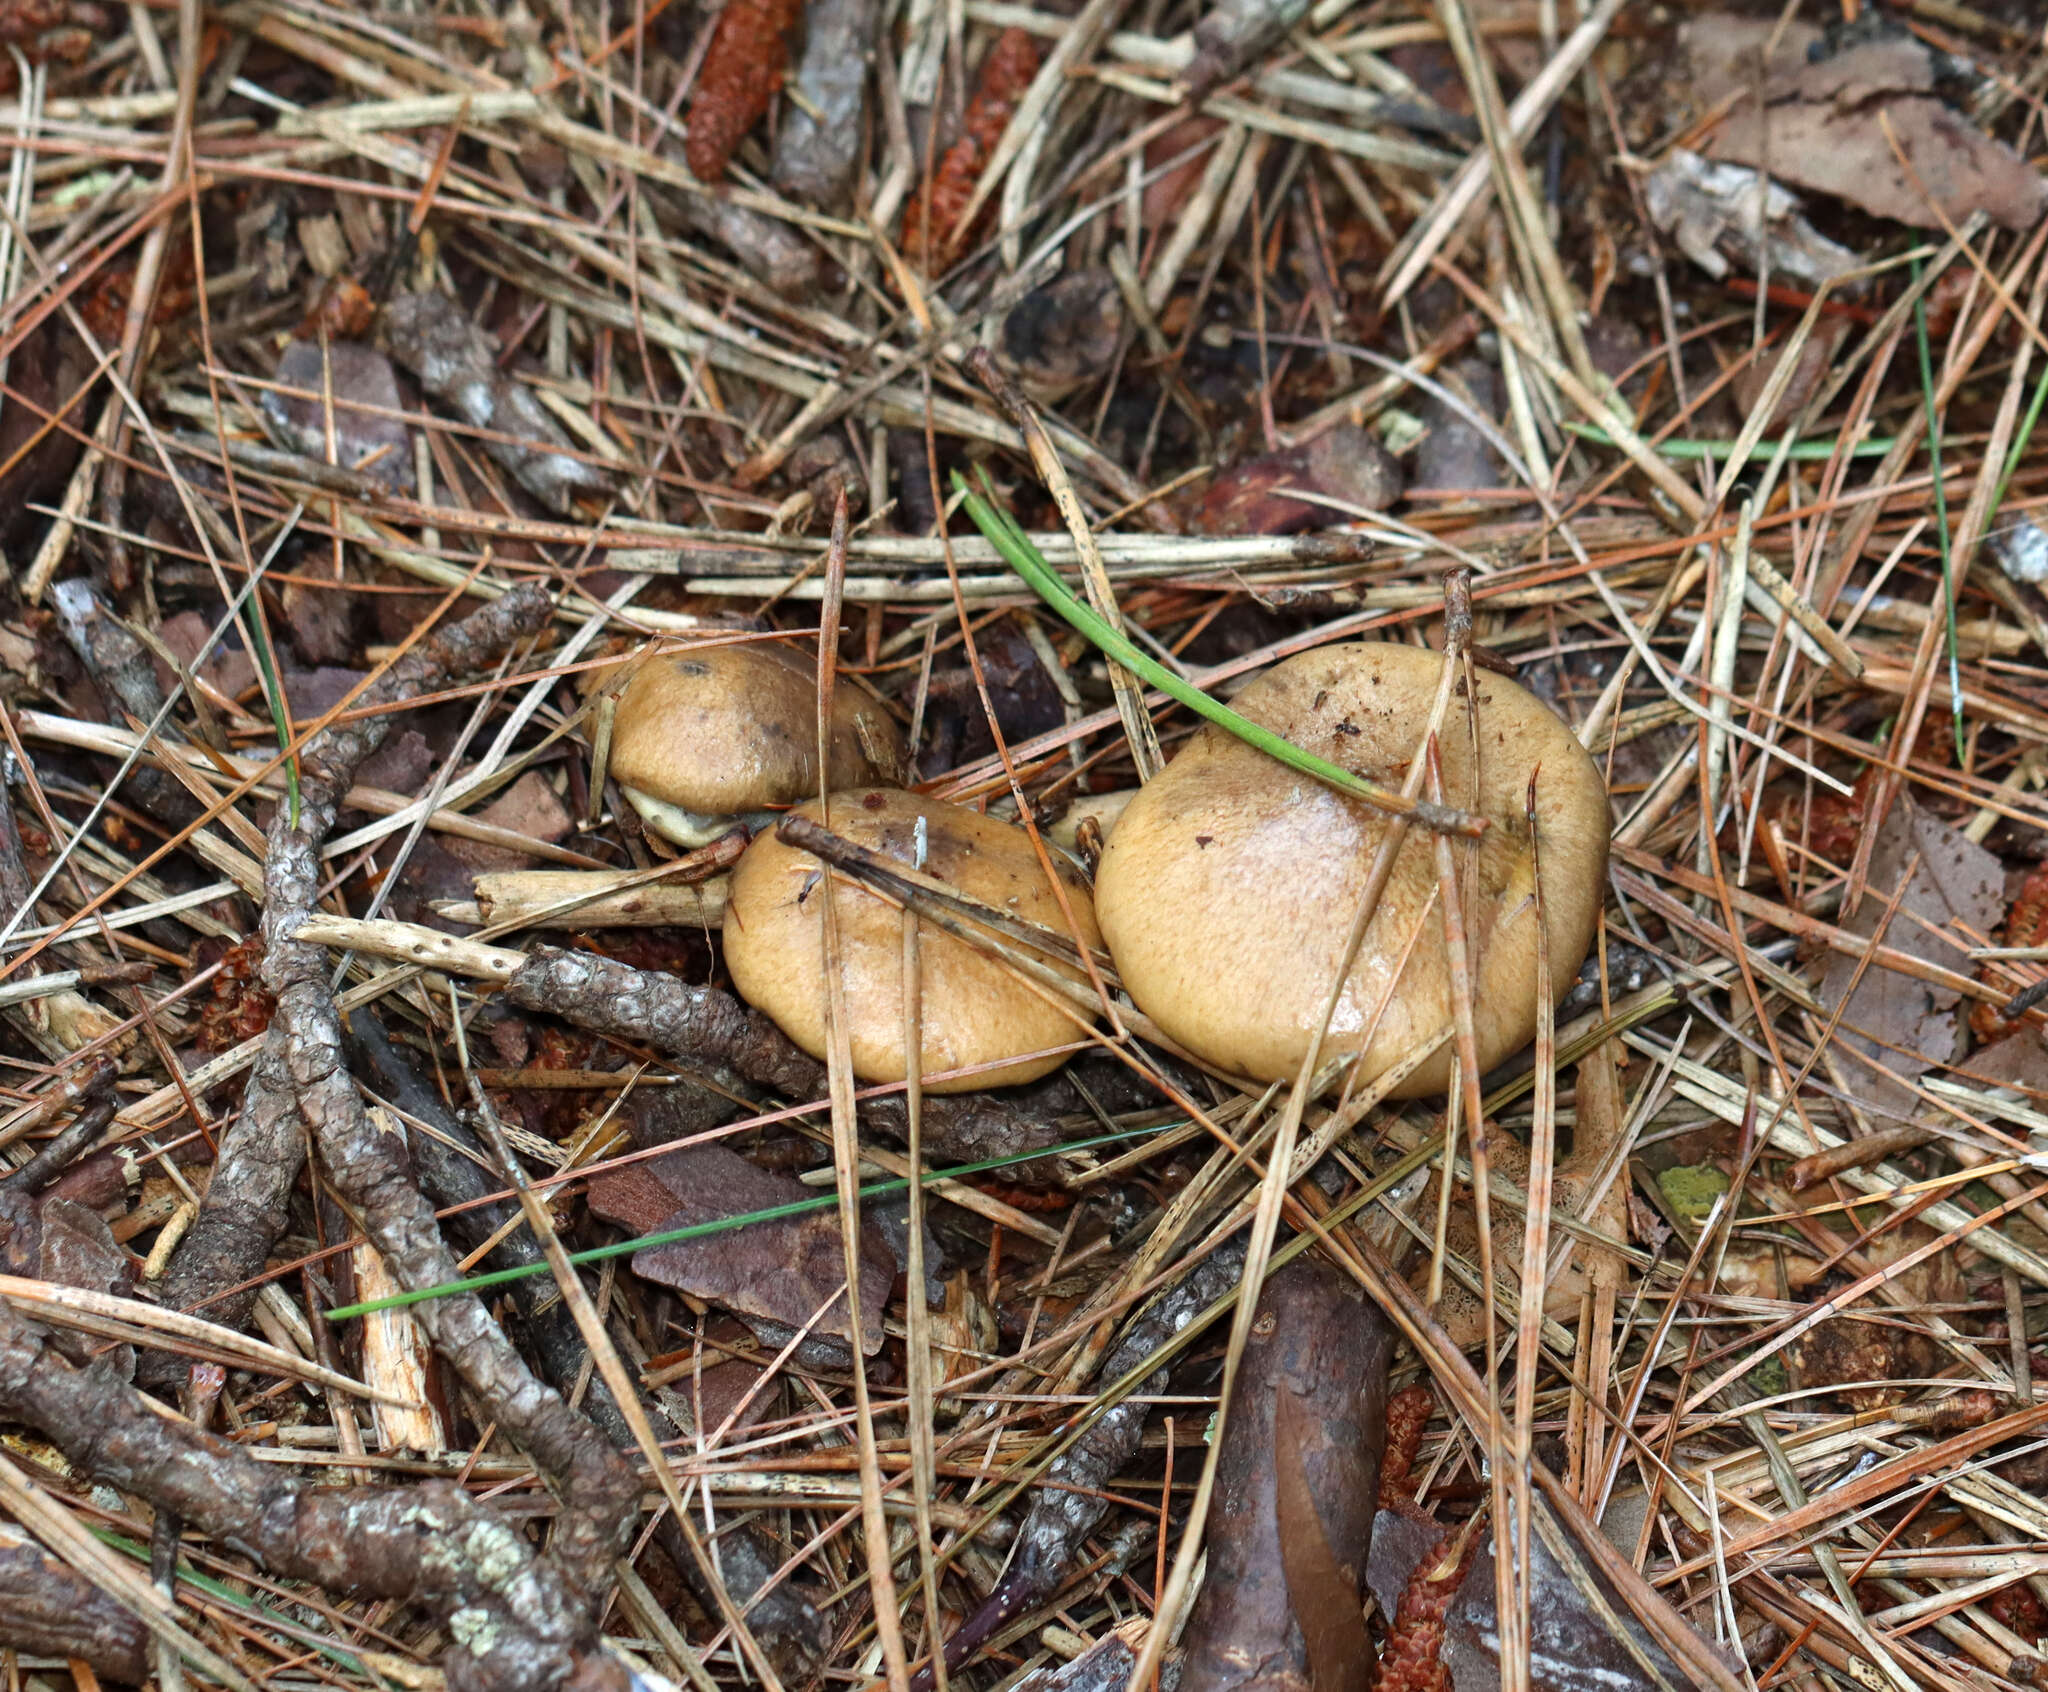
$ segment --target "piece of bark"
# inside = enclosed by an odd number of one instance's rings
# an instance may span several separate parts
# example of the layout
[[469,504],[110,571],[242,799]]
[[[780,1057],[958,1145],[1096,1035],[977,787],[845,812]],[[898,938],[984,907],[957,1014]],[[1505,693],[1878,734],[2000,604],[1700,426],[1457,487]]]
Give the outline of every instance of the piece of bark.
[[1318,1259],[1304,1257],[1272,1276],[1264,1289],[1233,1392],[1210,1521],[1208,1572],[1187,1633],[1182,1692],[1364,1692],[1374,1660],[1363,1620],[1361,1593],[1378,1497],[1393,1329],[1350,1278]]
[[[370,1012],[358,1011],[351,1020],[351,1035],[380,1091],[403,1112],[432,1131],[412,1135],[413,1160],[423,1189],[437,1206],[456,1211],[445,1224],[467,1251],[492,1245],[480,1269],[527,1267],[546,1261],[539,1243],[523,1228],[506,1228],[519,1214],[512,1200],[477,1203],[500,1189],[473,1134],[443,1106],[438,1090],[424,1082]],[[714,1585],[721,1580],[758,1640],[785,1675],[804,1671],[822,1659],[830,1640],[830,1625],[797,1582],[774,1583],[783,1554],[752,1525],[733,1524],[720,1533],[718,1571],[700,1565],[671,1517],[664,1512],[656,1524],[656,1540],[706,1605],[715,1610]],[[509,1291],[517,1320],[550,1382],[564,1392],[584,1386],[583,1411],[621,1451],[637,1451],[635,1434],[600,1373],[590,1370],[588,1348],[550,1276],[534,1276],[512,1283]],[[730,1117],[733,1108],[708,1089],[671,1087],[657,1093],[650,1111],[678,1134],[705,1130]],[[652,1396],[642,1396],[642,1408],[663,1440],[686,1432]],[[679,1113],[686,1092],[692,1104],[710,1107],[684,1120]],[[651,1107],[630,1105],[636,1132]]]
[[[247,1284],[261,1272],[271,1245],[284,1228],[290,1193],[302,1163],[305,1133],[293,1107],[291,1078],[284,1064],[285,1034],[274,1017],[243,1095],[241,1112],[224,1137],[198,1216],[172,1260],[163,1284],[164,1302],[177,1309],[196,1310],[228,1326],[245,1326],[257,1292]],[[550,609],[545,592],[535,586],[523,586],[467,618],[425,639],[362,696],[359,704],[372,709],[439,686],[450,677],[473,671],[543,625]],[[335,725],[311,742],[301,755],[301,835],[315,853],[357,771],[383,740],[392,719],[370,714]],[[273,901],[266,901],[264,986],[274,993],[269,962],[280,939],[288,946],[298,918],[293,914],[281,935],[272,933]],[[178,1366],[160,1355],[145,1363],[145,1379],[159,1384],[176,1377]],[[286,819],[281,806],[273,830],[282,830]]]
[[[476,876],[474,905],[452,905],[440,914],[479,925],[529,927],[576,931],[609,927],[677,926],[692,929],[720,927],[730,878],[721,875],[693,884],[676,877],[649,883],[639,871],[525,870]],[[745,837],[736,834],[714,844],[738,844]]]
[[1199,96],[1234,76],[1288,32],[1309,11],[1309,0],[1219,0],[1203,14],[1194,31],[1196,54],[1183,79],[1191,94]]
[[874,0],[810,0],[804,15],[805,43],[796,77],[796,95],[788,103],[778,127],[772,173],[773,184],[784,194],[832,210],[843,204],[863,142],[867,105],[867,59],[874,41]]
[[1362,511],[1378,511],[1390,506],[1402,493],[1402,476],[1396,461],[1367,431],[1353,424],[1338,424],[1305,445],[1257,456],[1218,473],[1204,492],[1195,525],[1201,532],[1220,535],[1279,535],[1343,523]]
[[149,1635],[140,1622],[117,1601],[11,1525],[0,1522],[0,1646],[29,1655],[82,1659],[106,1679],[140,1685],[149,1674]]
[[802,300],[823,286],[828,264],[822,251],[789,223],[728,200],[694,195],[669,203],[687,225],[719,242],[731,252],[745,270],[783,299]]
[[[1033,1671],[1011,1685],[1011,1692],[1124,1692],[1136,1667],[1136,1654],[1151,1623],[1138,1617],[1103,1635],[1077,1657]],[[1179,1655],[1170,1655],[1162,1662],[1158,1678],[1161,1692],[1177,1692],[1181,1667]]]
[[[411,1452],[433,1459],[446,1449],[445,1429],[431,1389],[432,1351],[424,1333],[409,1309],[402,1306],[373,1312],[362,1319],[362,1378],[369,1388],[399,1402],[377,1401],[371,1409],[380,1449],[386,1452]],[[375,1248],[364,1242],[352,1254],[357,1299],[372,1303],[401,1291]]]
[[[645,1278],[742,1315],[849,1341],[855,1337],[847,1319],[845,1258],[838,1215],[822,1210],[642,1249],[632,1257],[632,1268]],[[666,1232],[817,1197],[816,1191],[789,1177],[766,1172],[720,1144],[701,1144],[605,1173],[592,1180],[588,1198],[593,1212],[637,1235]],[[873,1356],[883,1341],[883,1312],[895,1274],[894,1258],[870,1221],[862,1226],[859,1248],[862,1351]]]
[[616,490],[610,473],[576,455],[566,434],[526,386],[499,369],[496,341],[465,314],[456,302],[439,293],[398,294],[386,305],[380,328],[388,352],[418,380],[423,390],[486,434],[479,444],[534,498],[553,512],[569,514],[579,498],[604,498]]
[[[1058,1591],[1079,1547],[1106,1513],[1109,1501],[1103,1489],[1138,1452],[1150,1406],[1142,1401],[1166,1389],[1169,1370],[1157,1369],[1105,1412],[1050,1465],[1020,1530],[1009,1569],[981,1606],[945,1644],[948,1669],[958,1667],[1006,1624]],[[1118,1382],[1234,1285],[1244,1269],[1243,1245],[1236,1243],[1217,1249],[1132,1320],[1102,1362],[1098,1376],[1106,1383]],[[932,1684],[929,1669],[912,1684],[915,1692]]]

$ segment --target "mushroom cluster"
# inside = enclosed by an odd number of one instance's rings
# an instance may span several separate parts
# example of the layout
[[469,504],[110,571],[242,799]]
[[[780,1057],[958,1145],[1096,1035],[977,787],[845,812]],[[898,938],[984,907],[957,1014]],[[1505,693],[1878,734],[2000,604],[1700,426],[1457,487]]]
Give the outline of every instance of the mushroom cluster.
[[[885,785],[902,765],[902,741],[882,709],[850,687],[835,693],[828,783],[818,779],[816,685],[803,661],[774,644],[736,644],[644,658],[618,700],[611,770],[653,830],[690,845],[775,807],[826,826],[844,841],[1077,947],[1106,946],[1128,997],[1172,1041],[1220,1071],[1258,1081],[1291,1080],[1322,1023],[1354,914],[1393,818],[1300,773],[1219,726],[1203,726],[1145,789],[1103,797],[1047,836],[1086,862],[1101,854],[1093,891],[1067,851],[1046,855],[1024,830],[990,815]],[[1439,736],[1443,802],[1486,818],[1484,838],[1458,844],[1479,1064],[1488,1069],[1524,1046],[1535,1030],[1539,928],[1554,982],[1568,985],[1593,942],[1609,838],[1607,797],[1599,769],[1556,713],[1511,679],[1480,669],[1452,701]],[[1240,714],[1346,770],[1397,787],[1421,749],[1444,678],[1445,655],[1404,644],[1365,642],[1321,648],[1278,664],[1235,697]],[[1410,827],[1322,1037],[1327,1056],[1357,1056],[1359,1080],[1373,1079],[1439,1035],[1453,1016],[1435,837]],[[920,1072],[934,1093],[1019,1085],[1057,1068],[1086,1011],[971,943],[933,931],[923,943]],[[737,992],[814,1058],[826,1056],[825,864],[771,828],[757,834],[733,870],[725,919],[724,959]],[[883,894],[833,872],[840,975],[854,1074],[867,1083],[906,1076],[902,909]],[[1398,1097],[1441,1092],[1453,1062],[1448,1044],[1399,1083]]]
[[[1298,773],[1221,728],[1206,725],[1122,812],[1104,847],[1096,889],[1098,920],[1125,987],[1136,1005],[1185,1048],[1220,1067],[1257,1080],[1291,1080],[1321,1019],[1370,867],[1392,819]],[[1591,944],[1601,900],[1608,835],[1607,795],[1597,766],[1555,712],[1511,679],[1478,671],[1472,720],[1457,699],[1440,740],[1445,802],[1485,816],[1490,826],[1468,861],[1464,916],[1472,960],[1478,1061],[1485,1070],[1520,1049],[1534,1033],[1538,923],[1532,868],[1540,851],[1551,979],[1568,987]],[[1324,647],[1285,661],[1242,690],[1232,703],[1244,717],[1355,773],[1398,786],[1425,735],[1446,658],[1422,648],[1375,642]],[[1444,1026],[1452,1013],[1449,957],[1441,936],[1434,840],[1411,828],[1326,1031],[1325,1054],[1362,1053],[1359,1080],[1371,1080]],[[1396,1089],[1402,1097],[1442,1091],[1451,1061],[1447,1050],[1418,1069]],[[1534,839],[1526,815],[1532,774],[1536,785]]]

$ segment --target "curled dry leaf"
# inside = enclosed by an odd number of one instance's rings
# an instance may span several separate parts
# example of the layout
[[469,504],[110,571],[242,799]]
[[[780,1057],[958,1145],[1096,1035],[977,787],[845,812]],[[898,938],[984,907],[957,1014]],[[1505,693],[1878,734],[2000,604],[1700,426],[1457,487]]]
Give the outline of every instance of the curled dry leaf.
[[1675,148],[1666,162],[1644,180],[1645,205],[1655,226],[1672,237],[1688,258],[1714,278],[1726,277],[1733,261],[1751,271],[1816,284],[1847,273],[1860,263],[1856,253],[1826,238],[1803,217],[1801,200],[1774,182],[1760,184],[1757,172],[1741,165],[1708,159],[1683,148]]
[[[1679,30],[1690,73],[1688,90],[1700,111],[1734,102],[1703,140],[1700,150],[1717,159],[1768,170],[1801,188],[1830,194],[1878,217],[1916,227],[1955,226],[1979,211],[2010,230],[2029,229],[2048,209],[2048,180],[2011,149],[1978,129],[1936,93],[1941,70],[1931,49],[1899,28],[1882,26],[1857,32],[1838,42],[1807,23],[1777,29],[1772,21],[1717,13],[1691,19]],[[1762,107],[1756,102],[1757,62],[1772,39],[1777,42],[1762,73]]]

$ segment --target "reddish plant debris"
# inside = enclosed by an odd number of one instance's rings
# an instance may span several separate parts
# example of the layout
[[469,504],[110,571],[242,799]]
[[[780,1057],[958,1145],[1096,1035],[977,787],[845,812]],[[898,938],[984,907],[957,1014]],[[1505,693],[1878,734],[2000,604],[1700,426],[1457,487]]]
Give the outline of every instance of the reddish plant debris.
[[[133,265],[109,269],[81,291],[78,303],[79,315],[104,352],[110,351],[121,343],[135,280]],[[172,242],[166,249],[151,320],[157,326],[175,320],[193,308],[197,299],[194,259],[189,242]]]
[[1814,1328],[1786,1348],[1787,1371],[1795,1388],[1832,1387],[1854,1412],[1880,1411],[1903,1402],[1910,1389],[1899,1383],[1932,1375],[1941,1367],[1941,1352],[1931,1337],[1903,1327],[1848,1319],[1833,1319]]
[[788,35],[802,15],[798,0],[728,0],[720,14],[691,95],[685,156],[693,175],[706,184],[718,183],[739,143],[762,116],[782,86],[788,57]]
[[1372,1692],[1452,1692],[1452,1675],[1442,1658],[1449,1609],[1484,1538],[1477,1530],[1482,1517],[1474,1516],[1457,1536],[1439,1551],[1424,1556],[1410,1578],[1381,1647],[1377,1669],[1372,1680]]
[[1403,486],[1401,470],[1392,457],[1365,429],[1343,423],[1304,445],[1251,458],[1216,475],[1202,495],[1193,525],[1202,533],[1281,535],[1334,524],[1362,511],[1383,510],[1399,498]]
[[2048,1610],[2024,1581],[2017,1581],[1994,1594],[1984,1602],[1988,1614],[2032,1646],[2038,1646],[2048,1629]]
[[356,340],[368,335],[374,325],[377,304],[362,284],[351,277],[344,275],[328,279],[321,287],[308,313],[296,331],[297,339],[316,342],[323,328],[330,340]]
[[1386,1442],[1380,1480],[1380,1507],[1397,1510],[1412,1509],[1412,1472],[1426,1426],[1436,1404],[1428,1386],[1416,1382],[1391,1396],[1386,1410]]
[[[2009,909],[1998,943],[2008,947],[2030,947],[2048,944],[2048,860],[2034,867],[2022,884]],[[1972,1006],[1969,1019],[1971,1030],[1979,1043],[1987,1045],[2002,1041],[2019,1030],[2035,1013],[2008,1020],[1996,1005],[1977,1000]],[[1979,979],[1990,985],[2010,987],[2010,978],[2003,969],[1988,965],[1980,968]]]
[[[0,48],[17,47],[31,64],[54,62],[80,64],[90,53],[97,37],[111,27],[108,9],[89,0],[0,0]],[[12,94],[20,83],[12,52],[0,51],[0,95]]]
[[983,172],[1020,99],[1039,69],[1040,55],[1036,40],[1022,28],[1009,28],[997,39],[982,63],[973,96],[967,105],[962,133],[942,157],[932,173],[928,201],[922,192],[911,197],[904,212],[900,241],[905,260],[928,275],[948,262],[968,233],[959,225]]
[[219,961],[221,967],[211,983],[210,998],[200,1007],[199,1045],[208,1052],[225,1052],[265,1032],[276,1009],[276,1000],[258,981],[264,950],[260,935],[252,935],[228,948]]

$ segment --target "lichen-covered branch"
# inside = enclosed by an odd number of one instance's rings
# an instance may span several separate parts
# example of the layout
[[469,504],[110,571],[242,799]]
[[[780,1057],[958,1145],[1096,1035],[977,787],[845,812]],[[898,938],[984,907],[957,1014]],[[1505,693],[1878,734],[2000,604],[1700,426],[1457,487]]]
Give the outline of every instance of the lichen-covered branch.
[[[225,1325],[245,1326],[256,1295],[253,1286],[226,1299],[221,1294],[255,1280],[285,1223],[289,1197],[302,1163],[305,1143],[283,1061],[283,1031],[275,1021],[245,1089],[241,1112],[225,1136],[198,1216],[172,1261],[164,1282],[165,1301],[178,1309],[199,1310]],[[391,704],[475,669],[545,623],[548,599],[537,587],[523,587],[423,641],[364,692],[360,705]],[[384,738],[390,719],[369,714],[334,725],[311,742],[300,756],[300,826],[291,830],[286,807],[280,806],[270,839],[273,858],[282,839],[315,860],[356,772]],[[265,941],[289,941],[311,898],[293,906],[291,922],[276,922],[279,906],[274,887],[266,899]],[[158,1385],[169,1381],[176,1368],[157,1358],[145,1376]],[[301,946],[299,960],[319,955]]]
[[[1050,1466],[1021,1529],[1008,1571],[983,1604],[945,1645],[948,1667],[957,1667],[1005,1625],[1058,1590],[1078,1548],[1109,1508],[1105,1487],[1138,1452],[1151,1397],[1166,1389],[1169,1371],[1162,1366],[1105,1412]],[[1122,1379],[1236,1283],[1245,1268],[1242,1244],[1231,1244],[1213,1252],[1132,1321],[1102,1363],[1101,1378],[1112,1383]],[[929,1673],[914,1684],[929,1685]]]
[[445,1660],[451,1692],[624,1692],[625,1668],[600,1645],[591,1595],[552,1555],[536,1556],[520,1535],[451,1482],[336,1491],[309,1484],[188,1423],[167,1419],[102,1364],[79,1369],[64,1358],[45,1334],[0,1297],[0,1417],[34,1426],[82,1470],[169,1510],[279,1577],[311,1581],[340,1596],[393,1598],[421,1605],[445,1626],[453,1641]]
[[[503,985],[506,998],[526,1009],[556,1015],[591,1031],[647,1043],[674,1054],[728,1066],[745,1079],[795,1100],[818,1098],[826,1091],[824,1065],[803,1052],[764,1015],[726,993],[582,952],[536,946]],[[1049,1149],[1062,1138],[1054,1113],[1028,1109],[1000,1093],[927,1096],[923,1102],[922,1139],[927,1152],[965,1162]],[[907,1113],[900,1095],[865,1101],[860,1114],[864,1125],[898,1141],[907,1139]]]
[[0,1649],[10,1648],[26,1654],[78,1658],[90,1664],[100,1675],[124,1682],[139,1683],[148,1675],[148,1633],[141,1624],[115,1600],[11,1526],[0,1524]]
[[[480,1267],[495,1270],[545,1261],[541,1246],[525,1229],[499,1232],[517,1212],[513,1202],[477,1203],[499,1187],[486,1173],[475,1138],[420,1078],[370,1012],[358,1011],[349,1029],[378,1091],[433,1131],[413,1139],[414,1165],[423,1191],[438,1207],[461,1210],[445,1224],[469,1250],[494,1238],[498,1241]],[[703,1569],[671,1517],[662,1515],[655,1536],[670,1559],[715,1610],[708,1584],[722,1575],[725,1587],[765,1650],[791,1670],[807,1669],[821,1658],[829,1642],[829,1622],[790,1584],[769,1585],[782,1560],[771,1543],[748,1526],[731,1527],[719,1537],[719,1571]],[[542,1369],[559,1390],[567,1391],[584,1378],[590,1354],[568,1309],[549,1279],[531,1278],[507,1289]],[[633,1431],[601,1375],[592,1372],[582,1402],[583,1411],[618,1450],[635,1450]],[[643,1398],[642,1407],[663,1438],[672,1425],[653,1398]]]

